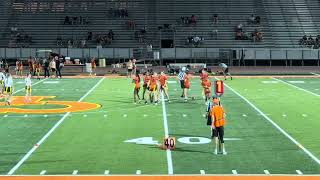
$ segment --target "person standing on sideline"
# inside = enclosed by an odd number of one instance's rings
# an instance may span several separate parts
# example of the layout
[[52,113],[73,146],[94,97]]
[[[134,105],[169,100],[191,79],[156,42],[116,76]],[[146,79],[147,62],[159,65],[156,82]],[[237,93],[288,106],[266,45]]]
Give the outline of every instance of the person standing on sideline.
[[49,68],[49,61],[46,59],[44,62],[44,78],[48,77],[49,78],[50,77]]
[[96,76],[96,58],[95,57],[91,59],[91,68],[90,77],[91,75]]
[[61,78],[61,65],[60,67],[61,63],[59,59],[56,59],[56,64],[55,62],[56,68],[56,76],[57,78]]
[[[212,133],[214,140],[215,147],[214,154],[223,153],[221,154],[225,155],[228,153],[225,151],[224,140],[224,133],[225,119],[226,115],[224,109],[220,104],[220,100],[218,98],[214,98],[213,101],[213,106],[210,111],[210,112],[212,123],[211,128],[212,126]],[[218,150],[219,148],[219,152]]]
[[52,78],[55,74],[56,70],[56,63],[54,59],[51,60],[49,65],[52,73]]
[[133,65],[132,61],[130,59],[129,62],[127,64],[127,77],[132,77]]
[[230,73],[229,74],[229,69],[227,65],[224,63],[220,63],[219,66],[222,70],[224,75],[225,80],[228,80],[226,78],[227,74],[231,79],[232,81],[232,77]]
[[182,94],[181,96],[183,99],[183,97],[185,98],[184,94],[185,84],[186,71],[185,73],[186,69],[186,67],[182,67],[182,68],[179,73],[178,75],[178,79],[180,82],[180,86],[182,90]]
[[190,76],[188,72],[186,72],[184,82],[183,96],[186,103],[188,99],[188,94],[187,94],[190,88]]

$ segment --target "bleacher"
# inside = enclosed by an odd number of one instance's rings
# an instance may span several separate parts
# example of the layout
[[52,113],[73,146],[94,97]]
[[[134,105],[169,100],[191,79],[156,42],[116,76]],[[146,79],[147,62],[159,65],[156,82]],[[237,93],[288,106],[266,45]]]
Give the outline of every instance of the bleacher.
[[[87,37],[87,32],[91,31],[94,34],[107,34],[111,28],[115,34],[115,40],[109,45],[105,47],[131,47],[136,48],[145,46],[145,44],[137,41],[134,37],[134,31],[147,27],[146,43],[152,43],[154,48],[159,48],[160,44],[160,35],[158,27],[167,24],[173,24],[175,31],[172,36],[175,40],[175,47],[191,47],[185,43],[188,36],[192,36],[196,35],[201,36],[205,39],[201,47],[230,48],[286,48],[299,47],[298,42],[301,37],[305,34],[314,36],[319,34],[320,10],[320,3],[316,0],[248,0],[244,1],[232,0],[163,0],[159,1],[141,0],[95,0],[87,1],[83,0],[75,1],[51,0],[3,0],[0,4],[1,15],[0,22],[0,30],[1,34],[0,47],[16,46],[10,42],[10,27],[16,25],[19,29],[32,36],[33,43],[29,47],[56,47],[56,40],[59,35],[65,40],[72,38],[75,40],[80,40]],[[245,30],[250,33],[256,28],[260,29],[263,33],[264,40],[260,42],[253,42],[250,40],[235,40],[235,27],[240,23],[244,24]],[[85,25],[63,25],[65,16],[80,16],[87,17],[90,23]],[[110,16],[109,9],[126,8],[129,14],[129,18],[115,18]],[[197,18],[197,26],[188,26],[184,25],[179,22],[181,16],[191,16],[193,13]],[[260,25],[248,25],[247,20],[251,14],[262,17]],[[134,19],[137,25],[135,30],[128,30],[125,24],[128,19]],[[215,26],[212,22],[213,14],[218,14],[219,18],[219,23]],[[212,31],[218,29],[218,39],[212,38]],[[96,41],[87,42],[88,47],[96,47]],[[27,2],[35,2],[32,4],[27,4]]]

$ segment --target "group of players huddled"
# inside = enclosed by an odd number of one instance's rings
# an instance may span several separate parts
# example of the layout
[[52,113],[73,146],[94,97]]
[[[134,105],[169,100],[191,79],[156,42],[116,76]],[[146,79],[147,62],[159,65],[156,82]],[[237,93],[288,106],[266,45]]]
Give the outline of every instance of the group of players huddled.
[[[209,74],[205,68],[200,71],[200,77],[202,89],[202,95],[204,99],[207,106],[207,125],[210,126],[211,134],[215,147],[214,154],[227,154],[224,144],[224,131],[225,119],[226,115],[223,106],[221,105],[220,98],[216,96],[217,95],[212,96],[212,83],[209,78]],[[149,70],[143,74],[143,77],[141,77],[138,71],[132,78],[132,83],[134,83],[134,103],[140,103],[142,99],[146,105],[148,100],[152,103],[156,104],[161,100],[170,101],[168,90],[168,76],[163,72],[157,73]],[[182,91],[181,98],[184,98],[184,101],[188,102],[188,91],[190,87],[190,79],[191,77],[187,68],[186,67],[182,67],[177,77],[180,82],[180,84]],[[232,77],[227,66],[222,62],[219,66],[223,73],[225,81],[228,75],[232,81]],[[143,90],[141,99],[139,93],[142,85]]]

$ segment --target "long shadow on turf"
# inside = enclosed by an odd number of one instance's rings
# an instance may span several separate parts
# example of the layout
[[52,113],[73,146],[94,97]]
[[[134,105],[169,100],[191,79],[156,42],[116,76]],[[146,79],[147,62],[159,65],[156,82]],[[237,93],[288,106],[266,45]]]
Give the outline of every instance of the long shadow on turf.
[[[201,153],[212,154],[212,152],[205,151],[193,150],[186,149],[182,148],[176,148],[172,151],[185,152]],[[160,148],[158,147],[152,146],[148,147],[151,148],[155,149],[155,148],[160,150]]]

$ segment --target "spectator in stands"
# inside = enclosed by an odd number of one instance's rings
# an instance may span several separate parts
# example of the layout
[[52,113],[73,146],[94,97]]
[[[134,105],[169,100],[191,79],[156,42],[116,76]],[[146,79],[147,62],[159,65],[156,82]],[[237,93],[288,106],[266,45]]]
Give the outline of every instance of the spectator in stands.
[[243,24],[241,23],[237,25],[236,30],[237,31],[238,31],[242,32],[243,30]]
[[87,40],[90,41],[91,41],[93,37],[93,34],[90,30],[87,34]]
[[108,38],[112,40],[114,40],[114,34],[111,28],[108,33]]
[[62,45],[62,37],[59,35],[56,40],[56,46],[61,47]]
[[87,47],[86,39],[82,39],[81,42],[81,48],[83,48]]
[[261,20],[260,16],[256,16],[255,19],[255,24],[260,24],[260,20],[261,22],[260,18]]
[[310,35],[308,39],[308,46],[311,47],[314,45],[314,40],[311,35]]
[[126,23],[128,29],[130,30],[134,30],[136,25],[134,20],[132,18],[130,21],[129,19]]
[[70,25],[71,23],[69,16],[66,16],[64,20],[64,25]]
[[308,41],[307,35],[304,35],[299,41],[299,45],[300,45],[304,47],[307,45],[307,41]]
[[255,18],[254,14],[251,14],[251,15],[248,20],[249,24],[255,24]]
[[218,23],[218,14],[214,14],[213,17],[213,24],[217,25]]
[[193,15],[192,14],[190,24],[196,25],[197,21],[196,17],[197,16]]
[[212,32],[212,36],[214,40],[217,40],[218,38],[218,32],[219,34],[218,29],[214,29]]

